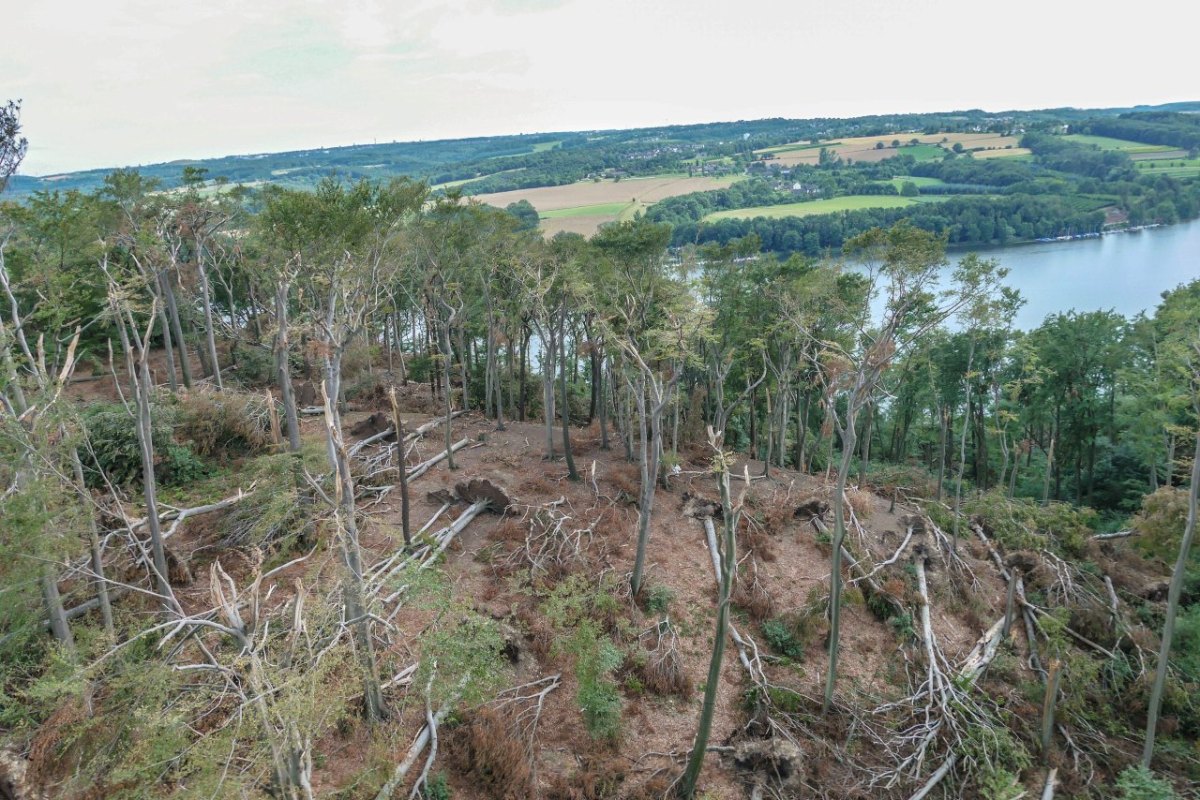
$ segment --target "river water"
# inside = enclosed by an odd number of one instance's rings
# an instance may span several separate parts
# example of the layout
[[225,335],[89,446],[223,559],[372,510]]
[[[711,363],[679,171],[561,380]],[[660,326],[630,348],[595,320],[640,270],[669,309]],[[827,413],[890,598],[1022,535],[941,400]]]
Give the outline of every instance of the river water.
[[1113,310],[1129,317],[1141,311],[1152,313],[1163,292],[1200,277],[1200,219],[1185,223],[1126,233],[1114,233],[1098,238],[1046,243],[1037,243],[976,251],[982,256],[996,259],[1009,270],[1006,283],[1019,290],[1026,302],[1017,315],[1015,326],[1026,331],[1039,326],[1048,314],[1071,311]]

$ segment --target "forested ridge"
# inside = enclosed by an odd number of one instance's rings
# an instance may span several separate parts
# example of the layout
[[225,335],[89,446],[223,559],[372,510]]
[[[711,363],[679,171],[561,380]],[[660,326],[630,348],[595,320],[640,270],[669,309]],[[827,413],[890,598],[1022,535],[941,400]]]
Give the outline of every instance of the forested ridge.
[[[193,169],[176,192],[131,169],[112,172],[92,191],[51,192],[0,204],[0,789],[10,797],[542,798],[758,797],[1190,797],[1200,778],[1200,562],[1191,551],[1200,481],[1200,279],[1167,292],[1151,314],[1060,313],[1028,333],[1012,327],[1020,303],[1000,263],[973,255],[949,259],[946,245],[1000,235],[1037,236],[1053,220],[1092,225],[1098,212],[1029,188],[1069,177],[1080,194],[1127,188],[1131,208],[1197,201],[1191,184],[1145,183],[1124,161],[1027,133],[1033,163],[875,164],[868,176],[815,167],[811,179],[834,191],[922,171],[950,186],[996,186],[989,201],[951,196],[895,217],[850,211],[833,231],[807,218],[797,246],[777,246],[767,228],[681,244],[679,229],[649,216],[548,239],[513,214],[407,179],[213,191]],[[25,153],[15,104],[6,106],[0,129],[0,192]],[[654,209],[699,214],[709,197],[665,201]],[[757,205],[772,197],[751,183],[726,190]]]

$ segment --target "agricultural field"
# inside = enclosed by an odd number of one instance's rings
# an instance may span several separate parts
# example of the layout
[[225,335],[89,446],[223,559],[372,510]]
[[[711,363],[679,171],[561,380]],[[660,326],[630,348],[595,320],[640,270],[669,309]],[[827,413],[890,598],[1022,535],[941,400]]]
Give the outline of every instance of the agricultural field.
[[1135,161],[1135,166],[1148,175],[1165,175],[1175,178],[1191,177],[1200,176],[1200,158],[1193,158],[1179,157],[1175,158],[1143,159]]
[[777,218],[810,216],[845,211],[879,208],[902,208],[922,202],[915,198],[886,195],[850,195],[821,200],[737,209],[717,212],[710,214],[703,219],[707,222],[713,222],[725,219],[746,219],[758,217]]
[[542,217],[542,227],[548,236],[563,230],[591,236],[602,223],[631,218],[636,213],[665,198],[688,193],[726,188],[740,178],[733,176],[716,178],[667,175],[643,178],[630,178],[619,180],[582,181],[561,186],[541,187],[478,195],[477,200],[501,208],[520,200],[528,200]]
[[1086,145],[1093,145],[1103,150],[1116,150],[1125,152],[1131,155],[1137,154],[1156,153],[1174,150],[1175,148],[1169,146],[1148,144],[1102,136],[1083,134],[1067,134],[1062,139]]
[[878,183],[890,183],[895,187],[897,191],[901,191],[904,184],[909,183],[916,185],[918,189],[933,186],[944,185],[945,181],[937,178],[920,176],[897,176],[887,181],[878,181]]
[[[826,148],[845,161],[862,162],[876,162],[902,154],[913,156],[917,161],[933,160],[941,157],[956,144],[961,144],[964,150],[972,152],[975,157],[1000,157],[1024,155],[1030,152],[1019,146],[1019,137],[988,133],[938,133],[934,134],[890,134],[881,136],[844,138],[825,142],[796,142],[755,151],[757,155],[768,156],[772,161],[787,166],[798,164],[818,164],[821,149]],[[892,142],[900,142],[899,147],[894,147]]]

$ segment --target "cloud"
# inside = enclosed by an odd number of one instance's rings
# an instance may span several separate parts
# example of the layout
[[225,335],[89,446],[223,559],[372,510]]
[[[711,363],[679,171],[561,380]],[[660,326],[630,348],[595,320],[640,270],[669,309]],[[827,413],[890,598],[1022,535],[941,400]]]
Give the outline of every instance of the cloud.
[[[24,170],[31,175],[78,168],[371,141],[593,128],[775,116],[828,116],[976,107],[990,108],[1115,105],[1194,98],[1188,25],[1159,25],[1152,36],[1126,37],[1124,27],[1072,0],[1054,3],[1013,0],[1003,8],[968,6],[948,0],[861,0],[856,4],[739,0],[273,0],[164,3],[150,0],[44,0],[14,16],[0,55],[0,97],[24,97],[24,125],[32,146]],[[1139,8],[1142,19],[1172,19],[1179,9],[1167,0],[1146,0]]]

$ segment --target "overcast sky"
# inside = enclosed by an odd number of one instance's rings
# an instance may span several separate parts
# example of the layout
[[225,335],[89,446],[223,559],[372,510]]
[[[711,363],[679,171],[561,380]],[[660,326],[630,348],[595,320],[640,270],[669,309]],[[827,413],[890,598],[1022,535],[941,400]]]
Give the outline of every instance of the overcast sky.
[[775,117],[849,116],[886,112],[1126,105],[1200,99],[1195,57],[1200,8],[1193,0],[1144,0],[1113,15],[1102,4],[1077,0],[1012,0],[988,4],[959,0],[417,0],[35,0],[20,4],[7,0],[0,21],[0,99],[24,98],[23,124],[31,145],[22,173],[37,175],[84,168],[141,164],[177,159],[385,141]]

